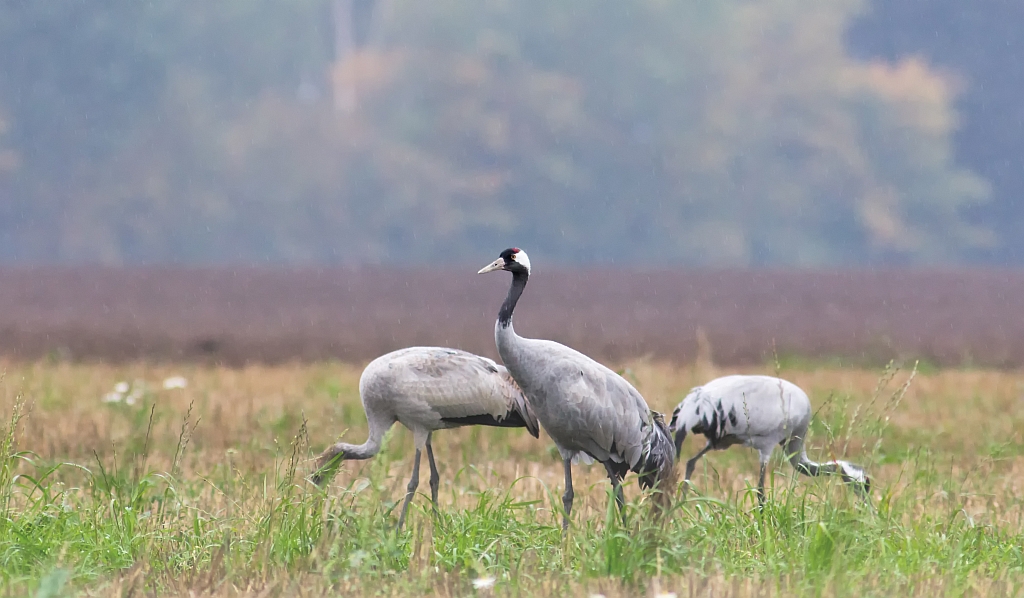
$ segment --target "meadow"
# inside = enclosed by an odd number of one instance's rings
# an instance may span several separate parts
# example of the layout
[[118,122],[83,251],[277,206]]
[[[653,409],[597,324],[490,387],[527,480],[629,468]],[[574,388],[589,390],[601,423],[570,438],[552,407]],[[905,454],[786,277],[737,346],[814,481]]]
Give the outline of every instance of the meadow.
[[[618,366],[656,409],[669,412],[691,387],[724,372],[776,372],[807,389],[816,412],[809,443],[811,458],[841,457],[867,467],[873,480],[871,505],[864,505],[836,479],[799,477],[777,456],[773,462],[769,500],[763,512],[755,508],[756,454],[740,447],[710,454],[699,463],[690,496],[659,519],[629,476],[625,525],[608,509],[609,485],[600,466],[576,466],[576,502],[570,534],[560,535],[562,469],[551,442],[513,429],[475,428],[438,432],[433,440],[441,473],[440,508],[434,515],[424,480],[404,531],[393,529],[412,465],[411,434],[395,425],[376,460],[344,463],[326,493],[306,482],[315,454],[339,437],[361,443],[367,433],[357,390],[359,366],[332,362],[230,367],[136,363],[116,365],[47,361],[3,363],[0,404],[5,417],[0,474],[0,572],[4,596],[671,596],[962,596],[1019,595],[1024,587],[1024,438],[1024,372],[971,369],[855,368],[800,362],[723,368],[705,359],[688,366],[633,359]],[[177,375],[188,381],[185,388],[163,388],[163,381]],[[687,439],[684,456],[698,451],[703,439]]]

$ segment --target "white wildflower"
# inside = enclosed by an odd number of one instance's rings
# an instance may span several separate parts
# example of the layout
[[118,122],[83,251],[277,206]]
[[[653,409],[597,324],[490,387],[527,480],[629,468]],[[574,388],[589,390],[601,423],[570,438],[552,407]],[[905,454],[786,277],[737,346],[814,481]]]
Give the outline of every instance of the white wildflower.
[[664,593],[659,593],[655,595],[655,598],[677,598],[677,597],[676,593],[672,592],[662,592]]
[[134,383],[130,394],[126,398],[126,403],[130,405],[134,405],[135,403],[143,398],[145,390],[144,389],[144,384],[140,381],[136,381],[135,385]]
[[473,580],[472,581],[473,588],[478,590],[485,589],[489,589],[493,587],[496,581],[495,577],[481,577]]
[[173,376],[166,378],[163,382],[163,387],[165,390],[178,389],[183,389],[187,387],[187,381],[184,377],[180,376]]
[[126,381],[121,381],[116,383],[113,390],[102,397],[103,403],[117,403],[124,402],[129,405],[133,405],[144,397],[145,389],[145,382],[140,379],[136,379],[130,384]]

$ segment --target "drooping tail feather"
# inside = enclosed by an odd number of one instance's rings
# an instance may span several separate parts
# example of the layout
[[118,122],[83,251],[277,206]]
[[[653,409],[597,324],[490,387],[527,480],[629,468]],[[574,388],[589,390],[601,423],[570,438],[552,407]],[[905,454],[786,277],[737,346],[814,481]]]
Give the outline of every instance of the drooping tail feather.
[[652,411],[654,427],[650,442],[650,447],[641,460],[637,471],[641,487],[645,489],[654,488],[656,493],[654,499],[659,508],[664,509],[670,506],[676,490],[676,474],[675,470],[676,450],[670,433],[666,425],[662,414]]

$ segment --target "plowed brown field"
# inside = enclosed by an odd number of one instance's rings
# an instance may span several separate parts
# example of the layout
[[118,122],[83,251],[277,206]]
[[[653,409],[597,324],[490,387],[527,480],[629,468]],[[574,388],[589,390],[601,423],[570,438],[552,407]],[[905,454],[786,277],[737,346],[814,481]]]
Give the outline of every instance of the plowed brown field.
[[[509,283],[505,275],[476,276],[472,267],[457,270],[213,268],[207,269],[159,268],[29,268],[0,270],[0,352],[18,360],[50,355],[64,359],[116,361],[137,360],[215,362],[229,364],[334,358],[359,362],[404,345],[429,344],[454,346],[493,356],[493,320]],[[616,361],[639,356],[683,362],[696,358],[699,336],[705,336],[716,364],[757,363],[771,358],[774,344],[779,355],[875,364],[890,358],[919,357],[944,365],[1024,366],[1024,271],[1006,270],[689,271],[643,271],[590,268],[579,270],[538,269],[515,315],[520,334],[559,340],[599,358]]]

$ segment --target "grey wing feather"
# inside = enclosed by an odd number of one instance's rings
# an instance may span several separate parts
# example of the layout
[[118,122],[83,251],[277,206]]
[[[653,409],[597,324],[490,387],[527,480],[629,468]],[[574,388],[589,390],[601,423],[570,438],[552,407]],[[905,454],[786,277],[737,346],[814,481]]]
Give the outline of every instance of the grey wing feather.
[[507,366],[520,384],[543,425],[564,456],[582,451],[599,461],[625,463],[633,469],[642,459],[646,443],[654,432],[652,416],[649,408],[639,392],[615,372],[575,350],[552,341],[516,337],[516,346],[507,346],[507,340],[496,326],[496,341]]
[[572,439],[577,447],[599,461],[627,462],[632,468],[641,457],[643,440],[641,433],[641,416],[649,411],[646,404],[635,389],[619,376],[602,366],[587,368],[587,363],[581,368],[577,368],[571,383],[562,386],[561,427],[567,430],[584,430],[588,433]]
[[405,416],[436,420],[457,420],[479,416],[489,416],[500,422],[514,412],[521,417],[532,435],[538,436],[537,420],[521,391],[502,366],[487,358],[459,350],[433,347],[416,347],[397,352],[390,364],[390,386],[403,396]]

